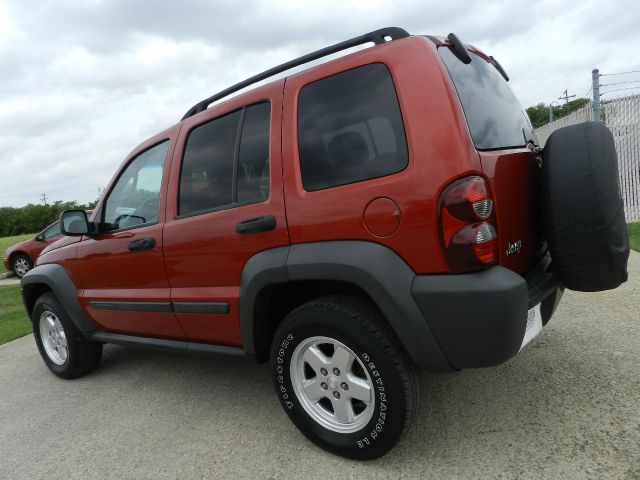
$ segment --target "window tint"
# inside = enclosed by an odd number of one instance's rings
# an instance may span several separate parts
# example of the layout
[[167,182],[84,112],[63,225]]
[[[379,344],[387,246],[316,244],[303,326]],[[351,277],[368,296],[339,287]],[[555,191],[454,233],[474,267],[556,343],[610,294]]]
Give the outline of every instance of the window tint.
[[106,201],[103,222],[107,231],[112,231],[144,224],[156,223],[158,219],[160,192],[164,165],[170,141],[167,140],[138,155],[126,168],[119,178]]
[[201,211],[212,210],[232,203],[233,164],[235,151],[236,136],[241,110],[229,114],[194,128],[188,136],[184,152],[180,182],[179,214],[183,215]]
[[263,201],[268,197],[269,191],[269,140],[270,118],[270,103],[261,103],[247,108],[242,129],[241,140],[239,152],[237,187],[238,195],[237,202],[244,203]]
[[46,229],[43,233],[43,238],[46,239],[50,239],[57,236],[61,235],[60,229],[60,225],[57,221],[55,224]]
[[479,149],[491,149],[520,146],[524,146],[527,141],[535,138],[532,126],[526,114],[506,81],[494,66],[475,54],[471,53],[471,63],[465,64],[455,57],[449,48],[444,47],[438,49],[453,81],[462,105],[474,144]]
[[307,85],[301,90],[299,98],[298,123],[300,165],[304,188],[309,191],[337,186],[384,176],[398,172],[406,167],[408,158],[405,134],[395,89],[388,69],[382,64],[371,64],[332,76]]
[[244,108],[208,122],[193,129],[187,138],[181,169],[179,203],[179,216],[214,210],[223,207],[264,201],[269,195],[269,147],[270,103],[264,102]]

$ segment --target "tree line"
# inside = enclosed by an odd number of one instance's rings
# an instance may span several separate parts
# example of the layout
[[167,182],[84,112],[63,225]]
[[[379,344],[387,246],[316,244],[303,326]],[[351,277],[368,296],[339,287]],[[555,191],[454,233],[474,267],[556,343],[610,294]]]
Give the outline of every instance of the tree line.
[[97,202],[92,202],[88,204],[82,204],[75,201],[61,202],[63,201],[55,201],[54,203],[46,205],[36,204],[31,204],[21,207],[0,207],[0,237],[10,236],[24,234],[39,232],[53,222],[58,219],[61,212],[68,209],[84,209],[89,210],[94,208]]
[[[543,103],[539,103],[526,109],[527,114],[528,114],[534,128],[538,128],[549,123],[549,106]],[[551,108],[553,113],[554,121],[568,115],[581,108],[590,102],[590,100],[585,98],[578,98],[562,105],[552,105]]]

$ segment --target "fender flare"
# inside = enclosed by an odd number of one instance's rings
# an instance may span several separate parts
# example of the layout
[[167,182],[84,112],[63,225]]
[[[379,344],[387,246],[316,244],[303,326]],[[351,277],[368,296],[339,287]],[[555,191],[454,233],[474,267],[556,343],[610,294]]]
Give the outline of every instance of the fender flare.
[[33,306],[37,297],[33,294],[38,291],[40,287],[45,286],[52,291],[78,329],[84,334],[97,330],[78,302],[77,295],[78,290],[65,268],[58,264],[44,264],[36,267],[28,272],[21,280],[21,290],[25,307],[30,319],[33,311]]
[[375,243],[363,241],[329,241],[315,243],[299,244],[263,251],[251,257],[244,267],[241,278],[239,314],[245,352],[250,355],[261,357],[265,355],[260,339],[267,335],[266,307],[270,291],[274,288],[287,282],[318,280],[336,280],[352,283],[366,292],[383,314],[410,357],[419,368],[432,371],[448,371],[453,369],[442,352],[430,327],[412,296],[412,286],[415,274],[405,261],[389,248]]

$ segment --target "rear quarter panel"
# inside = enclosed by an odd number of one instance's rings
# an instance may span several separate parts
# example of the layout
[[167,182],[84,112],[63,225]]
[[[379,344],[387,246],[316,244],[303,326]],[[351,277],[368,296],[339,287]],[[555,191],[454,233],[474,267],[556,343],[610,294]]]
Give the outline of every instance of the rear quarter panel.
[[[443,66],[437,55],[435,45],[425,37],[411,37],[361,51],[289,77],[285,89],[283,127],[284,176],[288,224],[292,243],[332,240],[368,240],[386,245],[402,257],[416,273],[448,272],[448,268],[441,253],[437,220],[437,204],[440,193],[449,182],[460,176],[482,173],[478,155],[471,142],[466,123]],[[370,63],[384,63],[390,71],[396,89],[405,128],[410,162],[405,170],[389,176],[312,192],[305,191],[302,185],[299,163],[297,128],[298,94],[305,85],[319,79]],[[364,225],[363,212],[368,203],[378,197],[391,198],[400,207],[400,226],[392,235],[384,238],[373,235]]]

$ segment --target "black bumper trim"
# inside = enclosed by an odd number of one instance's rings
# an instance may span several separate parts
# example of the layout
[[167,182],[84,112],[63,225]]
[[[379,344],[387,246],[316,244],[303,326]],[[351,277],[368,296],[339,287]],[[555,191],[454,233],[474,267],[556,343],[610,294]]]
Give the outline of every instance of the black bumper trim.
[[538,262],[525,278],[499,265],[480,272],[459,275],[417,276],[412,284],[412,294],[426,321],[430,326],[448,361],[457,369],[482,367],[500,364],[514,356],[520,350],[526,327],[528,309],[542,302],[543,323],[547,323],[556,307],[563,290],[556,278],[548,269],[550,261],[547,256]]

